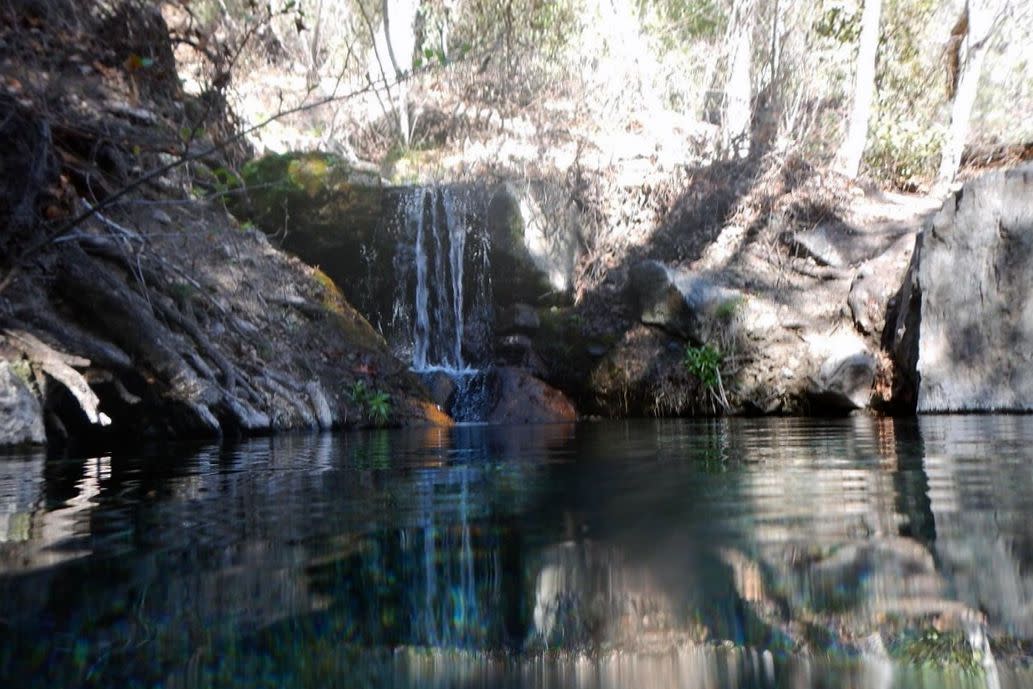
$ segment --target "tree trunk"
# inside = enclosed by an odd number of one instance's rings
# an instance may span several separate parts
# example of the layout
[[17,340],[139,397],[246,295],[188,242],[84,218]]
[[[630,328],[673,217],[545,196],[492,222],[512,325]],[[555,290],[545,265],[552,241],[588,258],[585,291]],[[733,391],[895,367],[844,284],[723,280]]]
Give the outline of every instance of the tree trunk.
[[969,131],[970,117],[976,98],[986,49],[995,24],[994,0],[968,0],[952,35],[952,47],[956,52],[956,72],[951,79],[956,82],[952,103],[950,124],[943,149],[937,181],[944,183],[952,182],[957,174]]
[[731,44],[725,89],[725,103],[722,132],[722,143],[726,155],[735,158],[742,157],[750,151],[750,128],[752,113],[752,84],[751,80],[752,38],[756,14],[754,0],[739,0],[734,4],[729,29]]
[[862,25],[859,43],[853,102],[847,134],[837,154],[836,169],[853,180],[858,174],[861,160],[865,148],[875,84],[876,57],[879,43],[881,0],[865,0],[861,21]]
[[[382,25],[375,38],[374,53],[378,60],[386,54],[390,64],[381,66],[389,69],[391,75],[396,79],[411,71],[416,40],[415,25],[420,2],[416,0],[382,0]],[[395,105],[401,141],[405,146],[409,146],[411,134],[407,85],[402,80],[396,84]]]

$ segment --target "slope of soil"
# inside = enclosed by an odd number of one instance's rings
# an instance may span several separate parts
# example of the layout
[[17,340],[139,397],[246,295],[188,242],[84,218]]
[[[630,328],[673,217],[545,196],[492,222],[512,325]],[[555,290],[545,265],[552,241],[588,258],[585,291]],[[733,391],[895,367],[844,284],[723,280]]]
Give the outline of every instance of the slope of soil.
[[[50,4],[25,2],[1,10],[0,41],[6,46],[0,94],[0,224],[8,228],[0,242],[0,356],[14,365],[40,400],[50,439],[209,435],[389,423],[420,423],[442,417],[424,401],[424,390],[324,274],[272,248],[262,234],[240,226],[222,207],[224,169],[245,151],[233,145],[232,128],[217,102],[182,96],[160,16],[146,11],[116,19],[84,10],[49,16]],[[102,33],[114,19],[124,22],[124,32]],[[388,396],[374,406],[370,402],[376,391]]]

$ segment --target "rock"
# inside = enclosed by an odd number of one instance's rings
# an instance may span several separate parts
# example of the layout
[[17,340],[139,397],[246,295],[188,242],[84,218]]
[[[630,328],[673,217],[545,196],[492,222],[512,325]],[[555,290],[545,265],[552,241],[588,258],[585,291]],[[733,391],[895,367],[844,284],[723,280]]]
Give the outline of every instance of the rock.
[[328,402],[321,385],[316,381],[312,381],[304,386],[311,402],[314,414],[320,430],[328,430],[332,428],[334,424],[334,418]]
[[417,401],[418,413],[411,415],[420,420],[420,422],[414,422],[413,425],[418,425],[429,426],[439,428],[447,428],[455,425],[454,420],[437,405],[426,401]]
[[530,424],[571,422],[576,421],[577,415],[574,405],[564,394],[523,370],[511,367],[502,367],[495,370],[493,383],[495,403],[486,420],[491,423],[508,424]]
[[517,272],[503,274],[503,279],[518,281],[522,301],[537,302],[546,296],[553,296],[552,301],[566,301],[572,288],[579,249],[579,239],[572,228],[579,226],[575,216],[557,216],[545,212],[538,200],[549,197],[548,189],[542,186],[522,192],[509,183],[491,189],[487,206],[486,223],[491,238],[492,264],[501,268],[512,266]]
[[884,253],[863,264],[858,270],[851,284],[848,303],[854,324],[861,333],[880,335],[884,329],[889,305],[899,288],[915,246],[915,236],[906,234],[892,244]]
[[496,326],[496,332],[500,335],[520,334],[533,335],[541,326],[539,316],[533,307],[522,303],[517,303],[500,310]]
[[456,384],[454,379],[443,371],[438,370],[425,373],[420,376],[428,390],[431,400],[441,408],[446,410],[450,408],[452,398],[456,390]]
[[158,117],[152,112],[144,108],[134,107],[128,103],[121,101],[110,101],[105,104],[106,109],[113,114],[122,116],[135,121],[140,124],[151,125],[159,123]]
[[269,415],[254,408],[249,404],[229,394],[223,401],[226,410],[236,427],[245,433],[254,434],[267,432],[271,429],[272,421]]
[[[920,412],[973,411],[1033,411],[1033,255],[1033,164],[1009,170],[992,172],[970,182],[948,200],[923,231],[899,298],[900,310],[895,323],[893,350],[897,364],[912,387],[913,406]],[[907,389],[899,395],[907,400]]]
[[533,354],[533,349],[532,340],[527,335],[519,334],[511,334],[503,337],[498,340],[496,348],[497,357],[502,361],[516,365],[524,364]]
[[4,446],[26,444],[44,444],[46,440],[41,407],[37,399],[23,379],[17,375],[10,362],[2,361],[0,365],[0,447]]
[[866,407],[871,396],[876,372],[875,358],[869,352],[859,352],[848,356],[829,358],[823,363],[819,373],[817,389],[811,393],[817,403],[831,409],[840,410],[862,409]]
[[785,243],[800,254],[811,258],[820,265],[836,268],[847,268],[871,259],[885,251],[902,237],[900,232],[865,232],[856,230],[842,223],[835,224],[823,224],[807,231],[787,233],[782,238]]
[[819,362],[816,374],[812,375],[807,394],[811,398],[815,413],[836,413],[865,408],[871,396],[876,374],[876,360],[862,339],[852,334],[813,336],[807,340],[813,361]]
[[[489,363],[494,312],[511,305],[568,302],[577,242],[573,235],[554,232],[545,225],[545,214],[528,212],[529,200],[507,185],[462,184],[431,186],[390,186],[338,157],[319,153],[270,155],[247,164],[241,173],[250,193],[234,200],[236,215],[249,219],[302,260],[321,267],[355,307],[400,350],[410,344],[416,319],[416,287],[422,264],[436,284],[449,285],[461,279],[464,357],[469,364]],[[520,326],[525,333],[534,319],[519,309]],[[490,280],[482,277],[490,264]],[[416,238],[423,238],[419,252]],[[432,309],[439,303],[431,298]]]
[[169,225],[172,223],[172,219],[166,211],[160,209],[156,209],[151,215],[152,219],[157,222],[164,225]]
[[730,319],[744,299],[740,292],[717,285],[705,277],[681,270],[670,268],[657,261],[647,260],[632,266],[629,277],[629,287],[639,313],[639,319],[643,324],[656,326],[698,344],[705,343],[715,326]]

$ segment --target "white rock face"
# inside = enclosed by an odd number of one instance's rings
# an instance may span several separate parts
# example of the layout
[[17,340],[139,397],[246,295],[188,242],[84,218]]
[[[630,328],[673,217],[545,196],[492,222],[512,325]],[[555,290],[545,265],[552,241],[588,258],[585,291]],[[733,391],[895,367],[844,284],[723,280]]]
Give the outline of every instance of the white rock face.
[[818,407],[814,410],[820,413],[841,410],[861,409],[867,406],[871,396],[876,372],[876,361],[862,339],[852,334],[816,336],[808,338],[811,354],[820,366],[810,385],[809,393]]
[[991,173],[971,182],[947,201],[920,238],[916,283],[921,295],[918,333],[917,371],[918,375],[917,406],[918,412],[971,411],[1033,411],[1033,164]]
[[0,446],[15,445],[28,443],[41,444],[45,442],[45,433],[41,409],[38,401],[24,381],[15,373],[9,362],[0,362]]

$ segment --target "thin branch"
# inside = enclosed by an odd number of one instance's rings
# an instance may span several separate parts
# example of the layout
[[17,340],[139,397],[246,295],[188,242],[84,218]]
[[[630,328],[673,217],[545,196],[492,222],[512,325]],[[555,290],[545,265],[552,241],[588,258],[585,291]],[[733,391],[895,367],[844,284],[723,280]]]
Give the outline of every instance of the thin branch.
[[[87,205],[86,209],[29,247],[14,261],[14,265],[0,283],[0,294],[10,285],[18,265],[63,235],[75,229],[78,225],[119,201],[131,192],[181,166],[207,157],[224,149],[234,143],[284,117],[313,109],[335,102],[347,100],[357,97],[377,88],[377,84],[371,81],[365,86],[341,95],[335,94],[310,103],[302,103],[297,106],[280,111],[251,126],[245,128],[223,141],[197,152],[185,154],[179,158],[149,171],[94,205]],[[413,73],[400,76],[395,83],[412,78]]]

